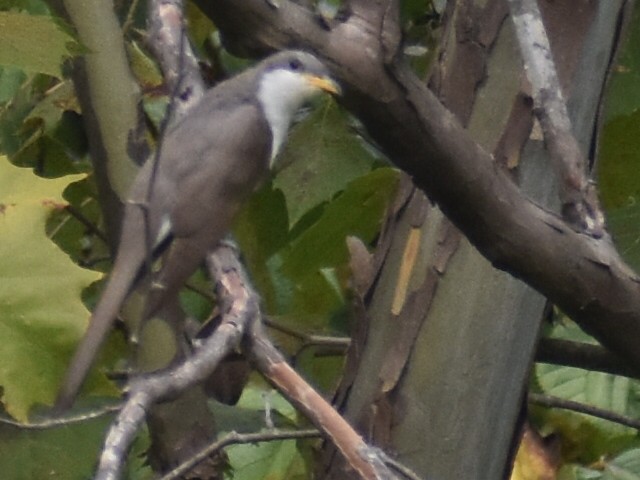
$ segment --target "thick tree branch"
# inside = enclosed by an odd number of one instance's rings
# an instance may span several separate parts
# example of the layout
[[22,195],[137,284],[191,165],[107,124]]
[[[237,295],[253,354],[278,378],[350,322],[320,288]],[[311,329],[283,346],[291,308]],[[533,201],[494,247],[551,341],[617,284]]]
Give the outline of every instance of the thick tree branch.
[[530,201],[494,161],[491,155],[480,147],[450,113],[401,60],[385,63],[378,29],[359,18],[349,19],[327,31],[315,21],[313,13],[289,1],[282,1],[279,8],[273,8],[261,0],[211,2],[199,0],[201,6],[214,20],[231,46],[242,47],[243,51],[257,52],[295,46],[311,50],[323,58],[344,85],[344,105],[364,123],[372,137],[398,166],[410,174],[417,185],[429,195],[493,265],[520,278],[548,297],[607,347],[632,363],[634,369],[640,370],[640,353],[636,339],[640,337],[640,279],[620,258],[616,251],[606,239],[596,239],[576,232],[561,219]]
[[208,262],[213,278],[217,278],[218,294],[224,314],[220,324],[212,335],[207,338],[189,358],[167,371],[141,376],[132,380],[128,388],[128,398],[107,436],[96,476],[98,480],[116,479],[120,476],[128,450],[148,412],[153,404],[175,398],[191,386],[208,378],[227,355],[239,348],[242,337],[251,327],[251,334],[247,346],[248,353],[252,355],[260,371],[282,391],[323,433],[331,439],[345,456],[353,468],[365,479],[396,478],[385,465],[383,460],[376,450],[368,446],[340,415],[292,369],[287,365],[282,356],[264,334],[261,327],[259,298],[250,286],[246,275],[230,247],[222,247],[208,257]]
[[[74,85],[81,105],[103,213],[107,226],[107,234],[111,251],[115,251],[118,237],[123,203],[137,169],[135,162],[144,160],[145,143],[138,140],[138,131],[143,125],[138,110],[140,91],[129,66],[121,30],[111,1],[81,2],[49,0],[49,2],[60,14],[68,17],[77,31],[81,42],[90,52],[75,61],[73,75]],[[102,21],[96,23],[96,17]]]
[[638,378],[638,371],[629,367],[629,365],[617,356],[601,346],[579,342],[550,338],[544,338],[540,340],[536,354],[536,362],[568,366],[589,370],[625,376],[632,378]]

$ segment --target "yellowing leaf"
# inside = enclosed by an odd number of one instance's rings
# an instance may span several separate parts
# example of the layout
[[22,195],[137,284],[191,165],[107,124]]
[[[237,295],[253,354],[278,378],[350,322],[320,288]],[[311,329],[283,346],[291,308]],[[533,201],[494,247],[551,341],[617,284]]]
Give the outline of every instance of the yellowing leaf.
[[556,480],[557,460],[554,453],[545,445],[543,440],[530,426],[525,426],[516,457],[511,475],[510,480]]
[[62,29],[51,17],[12,12],[0,12],[0,65],[15,66],[32,73],[44,73],[61,78],[61,63],[68,57],[80,52],[80,46],[73,37]]
[[83,289],[100,278],[100,274],[77,266],[45,235],[45,222],[51,210],[62,208],[66,205],[61,193],[69,183],[82,179],[84,175],[73,175],[53,180],[36,177],[31,170],[12,166],[4,156],[0,156],[0,339],[0,384],[4,391],[3,401],[7,411],[20,420],[26,420],[29,409],[36,403],[51,404],[72,350],[85,329],[89,314],[79,298]]

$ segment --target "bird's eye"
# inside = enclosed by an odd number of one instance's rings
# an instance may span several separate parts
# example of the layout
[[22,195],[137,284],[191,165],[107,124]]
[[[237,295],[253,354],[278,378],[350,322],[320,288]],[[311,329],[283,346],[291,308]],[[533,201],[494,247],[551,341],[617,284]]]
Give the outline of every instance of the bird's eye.
[[300,60],[294,58],[289,61],[289,68],[293,71],[297,71],[301,69],[302,67]]

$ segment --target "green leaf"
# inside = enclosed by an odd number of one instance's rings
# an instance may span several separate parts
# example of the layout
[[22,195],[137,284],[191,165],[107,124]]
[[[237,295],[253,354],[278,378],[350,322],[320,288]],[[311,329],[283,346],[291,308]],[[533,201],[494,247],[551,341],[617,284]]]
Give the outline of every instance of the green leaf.
[[26,78],[26,74],[20,69],[13,67],[6,67],[4,68],[0,67],[0,104],[5,103],[12,99]]
[[227,452],[230,464],[233,469],[232,480],[241,480],[286,479],[291,480],[308,478],[304,460],[296,447],[296,441],[291,440],[264,442],[252,445],[235,445],[228,448]]
[[612,76],[607,89],[605,101],[605,122],[602,133],[598,162],[598,176],[599,188],[609,227],[616,244],[624,259],[635,269],[640,269],[640,171],[638,164],[640,157],[640,137],[637,133],[640,122],[640,50],[636,47],[640,41],[640,9],[635,8],[627,29],[628,35],[621,49],[617,65],[613,69]]
[[597,470],[576,465],[568,465],[563,467],[558,476],[558,480],[640,480],[640,449],[635,448],[627,451],[610,460],[603,459],[599,463],[599,469]]
[[294,225],[305,214],[311,209],[321,203],[329,200],[338,192],[344,189],[349,182],[370,171],[375,159],[362,143],[349,129],[349,117],[332,102],[327,101],[322,107],[315,109],[292,133],[280,163],[288,165],[279,173],[274,181],[274,187],[280,189],[285,193],[290,225]]
[[62,77],[61,64],[67,58],[80,53],[81,49],[77,41],[64,29],[60,23],[47,16],[35,16],[22,13],[6,12],[0,12],[0,65],[15,66],[32,73],[43,73],[60,78]]
[[[535,371],[536,380],[544,393],[565,399],[583,403],[623,415],[634,417],[640,412],[640,383],[625,377],[575,368],[548,364],[536,364]],[[606,420],[570,411],[552,409],[544,412],[545,428],[561,433],[566,445],[576,447],[576,451],[568,454],[586,461],[593,461],[604,455],[608,455],[621,449],[637,443],[635,430]],[[576,324],[567,320],[556,325],[552,333],[552,337],[577,341],[592,341]]]
[[268,304],[273,302],[274,294],[269,272],[266,263],[269,257],[283,247],[286,243],[288,232],[288,215],[282,190],[274,190],[272,184],[268,183],[249,199],[235,219],[233,232],[240,246],[244,259],[249,266],[254,280],[258,289]]
[[160,89],[163,82],[163,77],[157,65],[137,42],[126,43],[127,53],[130,59],[131,67],[132,70],[139,83],[146,89]]
[[632,114],[640,105],[640,52],[637,47],[640,41],[640,9],[634,8],[626,30],[627,35],[620,50],[616,65],[612,68],[612,75],[607,88],[605,104],[605,122],[617,117]]
[[327,205],[318,220],[278,253],[269,259],[268,263],[278,294],[276,309],[277,313],[290,313],[293,308],[299,313],[320,313],[325,315],[341,305],[341,299],[336,293],[335,282],[325,269],[345,266],[348,261],[348,253],[345,240],[347,236],[357,236],[366,244],[372,242],[379,230],[383,215],[397,187],[398,175],[396,170],[389,168],[381,168],[355,180],[332,202]]
[[610,480],[640,480],[640,449],[631,449],[618,456],[606,464],[603,479]]
[[263,387],[254,384],[250,384],[243,392],[237,404],[237,408],[259,411],[263,411],[267,408],[267,404],[271,410],[277,412],[293,424],[297,423],[297,410],[280,394],[275,390],[269,386]]
[[102,446],[104,433],[112,417],[104,417],[99,419],[73,424],[60,428],[40,430],[26,430],[5,426],[0,427],[0,469],[3,478],[14,480],[53,479],[65,480],[90,478]]
[[20,166],[25,166],[37,169],[38,174],[44,177],[57,177],[72,173],[83,173],[90,170],[90,163],[85,156],[88,148],[85,135],[84,126],[77,112],[79,110],[71,82],[65,81],[47,91],[43,97],[33,108],[25,118],[18,132],[21,138],[24,138],[17,151],[13,152],[11,159],[14,164]]
[[35,14],[42,15],[49,14],[49,10],[45,0],[0,0],[0,10],[5,11],[3,10],[23,11],[27,12],[31,14]]
[[0,336],[3,340],[0,344],[0,383],[5,391],[3,399],[6,410],[17,419],[25,420],[30,408],[36,403],[51,404],[73,348],[83,333],[89,314],[80,299],[82,290],[100,278],[100,274],[78,267],[45,235],[45,224],[50,212],[66,206],[61,193],[69,183],[81,179],[84,175],[75,175],[53,180],[46,180],[36,177],[30,170],[13,167],[5,157],[0,157],[0,268],[1,276],[0,282]]
[[[114,419],[114,415],[106,415],[99,418],[66,424],[61,427],[41,429],[27,429],[4,425],[0,426],[0,471],[3,479],[22,480],[49,479],[54,480],[84,480],[92,477],[96,462],[102,449],[106,430]],[[126,480],[140,480],[153,478],[149,466],[144,464],[149,444],[148,435],[144,432],[137,436],[128,458]]]

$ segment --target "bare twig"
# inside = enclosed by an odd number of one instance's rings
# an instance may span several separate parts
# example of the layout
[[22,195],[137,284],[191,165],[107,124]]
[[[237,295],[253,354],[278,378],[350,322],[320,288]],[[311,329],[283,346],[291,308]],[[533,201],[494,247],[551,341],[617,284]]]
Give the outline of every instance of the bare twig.
[[395,470],[399,472],[402,476],[410,480],[424,480],[410,469],[406,466],[392,458],[387,455],[386,453],[382,452],[381,455],[385,463]]
[[268,327],[297,339],[303,343],[298,349],[296,356],[303,350],[309,347],[317,346],[333,348],[345,353],[351,343],[351,339],[348,337],[344,337],[310,334],[305,332],[299,331],[274,321],[274,320],[263,317],[263,323]]
[[295,430],[284,430],[274,429],[263,431],[265,432],[241,434],[234,431],[227,434],[213,443],[173,470],[159,479],[162,480],[173,480],[179,478],[205,459],[230,445],[239,444],[249,444],[282,440],[295,439],[316,438],[321,436],[317,429]]
[[367,445],[364,441],[337,411],[290,367],[280,353],[264,334],[262,324],[254,321],[248,340],[249,344],[248,348],[259,371],[301,412],[336,445],[350,465],[363,479],[396,478],[386,466],[377,450]]
[[141,376],[132,380],[129,385],[129,395],[117,419],[109,431],[101,457],[96,478],[102,480],[119,478],[127,452],[141,424],[145,420],[147,411],[152,404],[174,398],[191,386],[200,382],[211,375],[223,358],[238,348],[243,334],[249,323],[253,321],[258,313],[257,297],[251,297],[243,282],[243,273],[234,268],[236,260],[233,253],[228,251],[228,247],[221,247],[217,255],[209,257],[208,262],[218,283],[219,295],[226,301],[225,313],[214,335],[208,337],[190,358],[172,368],[162,372]]
[[630,365],[614,354],[610,351],[601,346],[559,339],[543,338],[539,343],[536,355],[536,361],[546,363],[569,366],[573,367],[625,376],[632,378],[640,378],[637,371],[633,369]]
[[91,233],[95,235],[106,244],[108,245],[108,240],[106,236],[102,230],[98,228],[95,224],[85,217],[83,213],[73,206],[69,204],[64,208],[69,214],[71,216],[84,225]]
[[556,408],[574,411],[606,420],[622,425],[640,430],[640,420],[635,419],[600,408],[585,404],[548,395],[533,393],[529,393],[528,398],[529,403],[551,408]]
[[135,14],[141,0],[133,0],[129,6],[125,20],[123,23],[122,28],[123,35],[127,33],[133,24]]
[[105,416],[120,410],[122,406],[121,402],[83,413],[74,415],[50,418],[41,421],[26,423],[22,423],[9,418],[0,416],[0,423],[16,427],[23,430],[41,430],[71,425],[77,423],[81,423]]
[[600,209],[594,186],[587,178],[587,164],[574,135],[565,100],[563,96],[549,42],[536,0],[509,0],[513,20],[527,75],[532,87],[536,114],[544,133],[544,137],[552,159],[560,176],[560,192],[564,219],[577,228],[598,238],[604,235],[604,217]]

